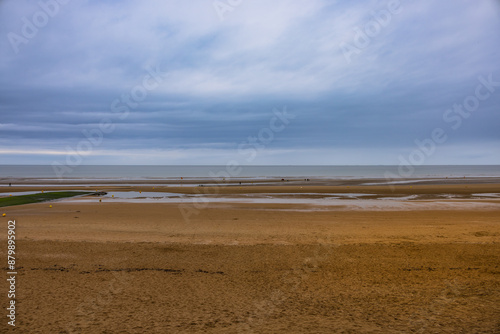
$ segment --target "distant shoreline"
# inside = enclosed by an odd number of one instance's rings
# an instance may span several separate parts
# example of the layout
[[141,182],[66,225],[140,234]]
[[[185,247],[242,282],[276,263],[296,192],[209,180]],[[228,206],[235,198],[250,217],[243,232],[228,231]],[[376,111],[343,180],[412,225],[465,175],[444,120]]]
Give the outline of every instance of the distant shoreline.
[[146,186],[150,185],[157,186],[200,186],[198,185],[211,186],[251,185],[258,186],[294,186],[298,185],[307,186],[340,186],[344,185],[353,186],[378,186],[417,185],[488,184],[500,184],[500,177],[494,176],[469,176],[467,177],[434,177],[402,178],[395,181],[381,178],[333,178],[325,177],[321,178],[317,177],[306,178],[294,177],[285,178],[267,177],[268,178],[256,177],[220,178],[194,177],[179,178],[66,178],[68,179],[27,177],[19,178],[0,178],[0,192],[10,190],[3,188],[24,187],[38,187],[42,186],[49,187],[72,186]]
[[265,180],[286,178],[303,179],[349,179],[385,179],[396,181],[418,178],[435,178],[500,177],[500,165],[465,165],[399,166],[393,165],[383,166],[379,165],[369,166],[307,166],[303,165],[293,166],[247,166],[215,165],[179,166],[175,165],[165,166],[157,166],[123,165],[117,166],[107,165],[99,166],[95,165],[63,166],[58,169],[48,165],[0,165],[0,180],[32,178],[54,180],[147,180],[178,180],[221,179],[225,178],[229,180],[261,179]]

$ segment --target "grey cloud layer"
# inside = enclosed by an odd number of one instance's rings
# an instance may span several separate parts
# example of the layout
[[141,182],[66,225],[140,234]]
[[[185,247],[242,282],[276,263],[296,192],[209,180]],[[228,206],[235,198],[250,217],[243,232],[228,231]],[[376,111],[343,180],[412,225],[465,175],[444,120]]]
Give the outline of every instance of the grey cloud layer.
[[[67,145],[74,147],[83,137],[82,130],[98,127],[101,119],[110,118],[115,127],[87,159],[88,163],[125,163],[142,159],[148,163],[224,163],[237,153],[238,145],[268,125],[273,108],[287,107],[296,117],[264,150],[255,163],[297,163],[297,153],[307,156],[310,163],[349,163],[398,164],[397,155],[413,150],[415,139],[424,139],[436,126],[446,129],[449,139],[428,163],[500,163],[498,126],[500,122],[500,86],[455,130],[442,118],[445,111],[474,93],[480,76],[500,81],[500,9],[496,1],[400,1],[399,11],[356,53],[347,61],[339,45],[345,43],[356,47],[357,32],[365,30],[373,16],[387,9],[390,1],[337,2],[327,1],[244,1],[221,20],[209,1],[179,1],[120,2],[110,1],[70,1],[59,8],[27,43],[18,44],[16,53],[7,35],[12,32],[22,37],[23,24],[43,9],[36,2],[11,0],[0,3],[0,154],[4,163],[48,163],[63,156]],[[147,92],[147,97],[122,118],[112,110],[112,102],[118,98],[123,107],[122,96],[141,83],[148,70],[157,66],[166,73],[158,87]]]

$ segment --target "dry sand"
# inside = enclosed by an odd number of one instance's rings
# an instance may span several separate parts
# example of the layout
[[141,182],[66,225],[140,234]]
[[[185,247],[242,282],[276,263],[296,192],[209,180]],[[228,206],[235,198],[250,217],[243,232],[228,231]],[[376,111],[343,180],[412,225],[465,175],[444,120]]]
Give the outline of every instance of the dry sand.
[[[499,184],[464,184],[397,186],[394,195],[427,194],[432,199],[417,202],[416,207],[402,210],[349,209],[349,205],[320,207],[305,205],[245,203],[211,203],[194,207],[187,221],[176,203],[123,203],[110,201],[82,203],[73,200],[45,203],[3,208],[7,215],[2,221],[1,242],[5,245],[7,219],[16,219],[18,241],[17,324],[15,332],[26,333],[306,333],[500,333],[500,199],[451,201],[455,206],[436,208],[432,195],[447,193],[465,194],[500,192]],[[218,188],[218,194],[263,193],[365,192],[383,194],[393,192],[382,186],[297,184],[282,186],[231,186]],[[165,189],[155,187],[155,191],[195,193],[200,189],[185,186]],[[115,186],[99,189],[139,189],[151,191],[148,186],[126,187]],[[1,293],[2,306],[7,304],[7,293]],[[7,328],[4,315],[1,331]],[[489,207],[478,206],[489,202]]]

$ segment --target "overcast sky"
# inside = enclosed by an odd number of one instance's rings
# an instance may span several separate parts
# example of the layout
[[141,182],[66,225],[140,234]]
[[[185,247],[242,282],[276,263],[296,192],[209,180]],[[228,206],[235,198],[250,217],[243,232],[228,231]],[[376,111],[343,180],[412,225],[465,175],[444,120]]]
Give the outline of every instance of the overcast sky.
[[233,160],[245,164],[400,164],[402,159],[418,164],[500,164],[500,2],[496,0],[414,1],[253,0],[125,1],[42,0],[38,1],[7,0],[0,2],[0,164],[50,164],[54,162],[93,164],[223,164]]

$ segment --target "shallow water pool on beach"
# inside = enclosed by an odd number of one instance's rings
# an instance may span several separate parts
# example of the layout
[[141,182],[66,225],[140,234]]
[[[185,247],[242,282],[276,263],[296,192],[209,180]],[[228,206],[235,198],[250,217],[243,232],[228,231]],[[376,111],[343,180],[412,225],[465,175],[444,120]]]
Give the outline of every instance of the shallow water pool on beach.
[[100,197],[105,198],[128,199],[135,199],[133,198],[142,199],[168,198],[169,198],[186,196],[183,194],[164,192],[154,192],[132,191],[110,191],[105,195]]
[[[480,209],[490,209],[499,208],[499,204],[487,200],[496,199],[493,195],[500,195],[496,194],[474,194],[474,198],[463,198],[459,195],[453,198],[444,197],[437,195],[438,198],[431,200],[416,195],[402,196],[387,196],[374,194],[356,193],[268,193],[248,194],[222,195],[188,194],[184,194],[164,192],[117,191],[109,192],[103,196],[90,196],[66,199],[70,202],[94,202],[99,201],[105,203],[163,203],[197,205],[210,203],[229,204],[290,204],[290,207],[282,210],[312,211],[337,209],[346,210],[404,210],[437,210],[475,208]],[[264,207],[256,209],[267,210]]]

